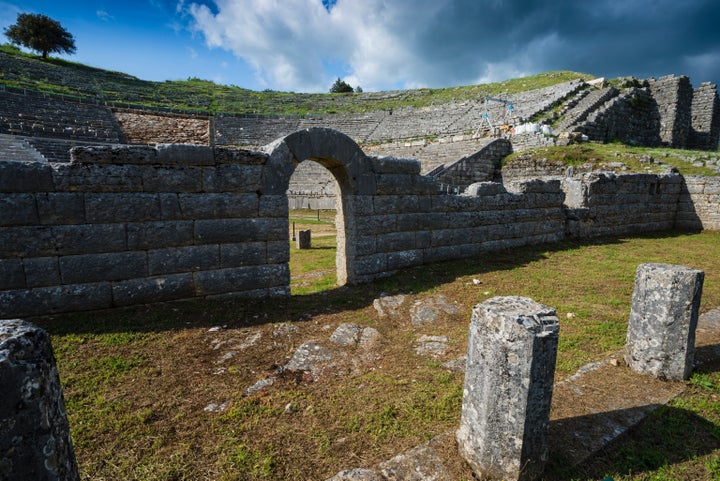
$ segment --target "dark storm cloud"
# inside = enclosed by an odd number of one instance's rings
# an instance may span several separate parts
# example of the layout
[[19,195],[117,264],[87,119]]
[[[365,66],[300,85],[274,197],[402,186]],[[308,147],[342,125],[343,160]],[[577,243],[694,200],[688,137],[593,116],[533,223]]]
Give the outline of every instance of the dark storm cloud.
[[720,0],[664,0],[531,1],[475,0],[324,0],[218,0],[210,7],[195,4],[191,10],[198,30],[204,34],[210,45],[230,50],[256,67],[258,76],[274,87],[325,90],[338,71],[327,71],[326,65],[340,66],[344,78],[370,89],[423,86],[437,87],[489,81],[552,70],[571,70],[611,77],[630,75],[641,77],[681,74],[689,75],[695,84],[704,81],[720,82]]

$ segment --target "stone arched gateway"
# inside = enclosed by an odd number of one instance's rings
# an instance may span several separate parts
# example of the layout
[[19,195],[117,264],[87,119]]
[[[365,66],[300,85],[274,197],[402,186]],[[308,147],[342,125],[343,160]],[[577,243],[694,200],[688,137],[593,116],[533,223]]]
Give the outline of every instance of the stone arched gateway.
[[262,194],[285,195],[293,172],[300,163],[307,160],[315,161],[327,169],[334,177],[338,185],[337,214],[336,218],[337,236],[337,256],[336,260],[338,285],[358,282],[354,269],[356,234],[354,203],[356,196],[371,196],[375,194],[375,178],[372,162],[352,139],[338,131],[322,128],[314,128],[293,133],[270,144],[263,149],[269,156],[261,186]]

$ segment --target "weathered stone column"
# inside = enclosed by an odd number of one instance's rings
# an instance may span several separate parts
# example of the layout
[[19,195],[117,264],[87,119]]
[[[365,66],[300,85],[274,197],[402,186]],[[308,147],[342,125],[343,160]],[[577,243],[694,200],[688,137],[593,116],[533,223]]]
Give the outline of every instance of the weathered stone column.
[[476,306],[471,317],[461,423],[457,438],[460,452],[480,479],[530,480],[536,478],[542,471],[549,455],[547,437],[558,341],[559,322],[555,310],[524,297],[496,297]]
[[309,229],[305,230],[298,231],[297,244],[296,244],[298,249],[311,249],[311,230]]
[[704,277],[704,272],[689,267],[663,264],[640,264],[637,269],[625,350],[625,360],[633,371],[668,380],[683,380],[689,378],[693,368],[695,336]]
[[79,480],[77,466],[71,441],[60,382],[48,334],[43,330],[28,322],[21,320],[0,320],[0,384],[2,391],[0,399],[0,480],[73,481]]

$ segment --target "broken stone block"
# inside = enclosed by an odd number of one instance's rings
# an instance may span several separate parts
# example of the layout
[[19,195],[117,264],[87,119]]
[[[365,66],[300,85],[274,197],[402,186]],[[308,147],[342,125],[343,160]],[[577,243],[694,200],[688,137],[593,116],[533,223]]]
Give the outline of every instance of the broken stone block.
[[311,230],[311,229],[298,231],[296,245],[298,249],[311,249]]
[[479,479],[531,480],[540,475],[548,458],[548,443],[547,439],[558,339],[559,323],[555,310],[524,297],[496,297],[477,305],[473,310],[470,325],[465,383],[460,427],[456,434],[459,450]]
[[668,380],[681,380],[688,379],[692,371],[694,357],[695,331],[697,325],[704,275],[702,271],[683,266],[663,264],[641,264],[637,269],[625,349],[625,359],[629,367],[635,372],[649,374],[657,378]]
[[65,410],[63,395],[49,336],[47,332],[26,321],[15,319],[0,321],[0,384],[2,391],[0,404],[0,479],[17,480],[75,481],[79,479],[78,471]]
[[401,294],[390,296],[384,293],[378,298],[373,301],[373,305],[380,317],[384,317],[386,315],[395,315],[405,300],[405,296]]

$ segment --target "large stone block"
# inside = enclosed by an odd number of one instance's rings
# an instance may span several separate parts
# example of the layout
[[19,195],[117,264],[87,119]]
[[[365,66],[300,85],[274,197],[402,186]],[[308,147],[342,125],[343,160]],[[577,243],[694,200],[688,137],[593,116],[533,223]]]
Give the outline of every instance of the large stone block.
[[0,161],[0,192],[25,192],[29,193],[40,192],[52,192],[54,188],[52,173],[52,169],[48,163],[31,163],[11,161]]
[[540,475],[548,458],[548,442],[547,437],[558,341],[559,323],[555,311],[528,298],[518,297],[497,297],[477,305],[471,316],[461,421],[457,439],[460,452],[480,479],[532,480]]
[[195,166],[177,166],[173,167],[163,166],[149,166],[141,171],[144,192],[201,192],[203,187],[202,184],[202,168]]
[[122,193],[113,194],[109,193],[96,194],[88,193],[85,198],[86,219],[88,223],[112,223],[142,221],[161,220],[159,199],[157,194],[137,193],[126,194]]
[[5,257],[31,257],[53,255],[56,253],[56,244],[53,230],[49,227],[39,226],[20,226],[16,227],[3,227],[0,231],[0,256]]
[[277,218],[279,217],[284,218],[288,218],[289,213],[288,208],[288,199],[286,195],[275,195],[266,194],[259,196],[259,206],[257,216],[262,217]]
[[641,264],[637,269],[625,350],[625,359],[632,370],[666,380],[683,380],[689,378],[693,368],[695,336],[704,277],[704,272],[689,267],[663,264]]
[[147,261],[145,252],[119,252],[117,253],[107,253],[64,256],[60,258],[60,269],[62,280],[67,284],[79,284],[91,282],[121,280],[132,279],[138,277],[148,277]]
[[28,322],[17,319],[0,321],[0,384],[4,392],[0,399],[0,424],[3,428],[0,438],[0,477],[4,480],[71,481],[79,480],[78,472],[66,414],[62,390],[49,336],[47,332]]
[[114,165],[92,164],[69,164],[57,166],[52,172],[55,191],[70,192],[143,192],[143,172],[148,167],[137,165]]
[[212,165],[215,163],[213,149],[209,147],[189,144],[174,144],[160,144],[156,146],[157,152],[157,162],[161,164],[172,165]]
[[64,312],[74,312],[112,307],[111,285],[107,282],[97,283],[42,287],[33,289],[24,289],[0,291],[0,318],[5,318],[33,316]]
[[284,239],[288,237],[287,219],[275,218],[277,219],[232,219],[200,220],[195,222],[195,238],[198,243],[233,243]]
[[213,219],[230,218],[257,217],[258,209],[258,197],[255,193],[247,194],[221,193],[205,193],[201,194],[179,194],[179,200],[180,206],[183,217],[187,219]]
[[82,254],[123,251],[127,248],[125,224],[84,224],[82,225],[64,225],[52,227],[52,234],[51,249],[46,249],[49,255],[57,254],[64,255]]
[[17,289],[26,287],[26,283],[22,260],[18,259],[0,259],[0,290],[9,289]]
[[61,279],[60,274],[58,257],[36,257],[23,259],[23,263],[27,285],[29,288],[51,286],[61,284]]
[[377,251],[382,252],[402,251],[414,249],[415,247],[415,232],[395,232],[381,235],[377,237],[376,245]]
[[112,287],[113,305],[118,306],[161,302],[179,299],[187,299],[194,296],[194,287],[192,274],[186,273],[135,279],[113,283]]
[[233,268],[196,272],[194,276],[197,295],[204,296],[231,293],[240,293],[244,291],[249,291],[268,288],[289,286],[289,266],[285,265],[268,265]]
[[105,145],[107,146],[77,146],[70,149],[71,162],[79,164],[130,164],[149,165],[157,162],[157,150],[151,146]]
[[374,157],[370,159],[372,163],[372,168],[374,172],[384,174],[419,174],[421,169],[421,165],[419,161],[415,159],[411,159],[388,157]]
[[81,193],[61,193],[39,193],[35,195],[40,223],[46,225],[75,224],[80,224],[85,223],[85,195]]
[[183,221],[167,221],[153,222],[131,223],[127,223],[127,249],[133,250],[156,249],[166,247],[174,247],[188,245],[194,243],[194,226],[193,222],[189,220]]
[[222,268],[226,268],[265,264],[267,261],[267,242],[245,242],[247,243],[223,244],[220,245],[220,259]]
[[267,264],[281,264],[289,262],[290,259],[289,242],[285,240],[280,241],[271,241],[267,242]]
[[257,165],[242,165],[228,164],[203,168],[203,189],[207,192],[255,192],[260,189],[260,184],[263,166]]
[[423,264],[423,250],[404,250],[406,251],[391,252],[387,254],[387,266],[388,270],[392,271]]
[[220,246],[212,244],[210,245],[194,246],[174,247],[148,251],[148,268],[150,276],[157,275],[204,270],[216,269],[220,267]]
[[0,194],[0,226],[34,225],[39,223],[37,208],[34,195],[26,193],[8,193],[4,194]]

